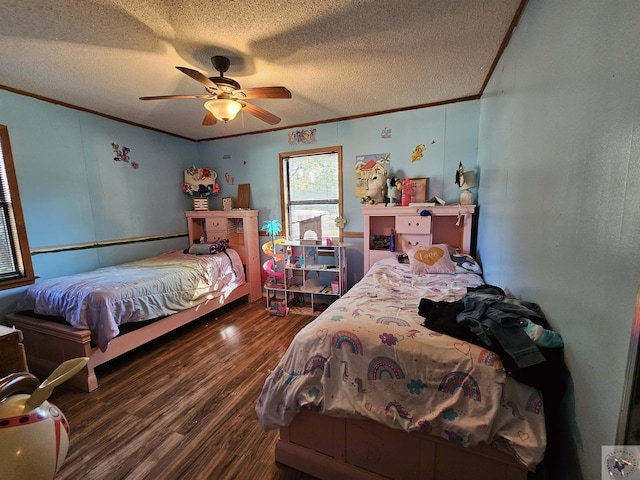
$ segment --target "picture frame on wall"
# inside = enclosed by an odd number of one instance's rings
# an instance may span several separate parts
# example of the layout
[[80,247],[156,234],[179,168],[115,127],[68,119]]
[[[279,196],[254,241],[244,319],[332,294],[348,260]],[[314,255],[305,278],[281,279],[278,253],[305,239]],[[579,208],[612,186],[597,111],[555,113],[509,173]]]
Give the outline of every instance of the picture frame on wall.
[[422,203],[426,202],[427,197],[428,183],[429,178],[412,178],[411,181],[412,188],[411,191],[411,203]]
[[233,197],[223,197],[222,200],[222,210],[224,211],[228,211],[233,210]]

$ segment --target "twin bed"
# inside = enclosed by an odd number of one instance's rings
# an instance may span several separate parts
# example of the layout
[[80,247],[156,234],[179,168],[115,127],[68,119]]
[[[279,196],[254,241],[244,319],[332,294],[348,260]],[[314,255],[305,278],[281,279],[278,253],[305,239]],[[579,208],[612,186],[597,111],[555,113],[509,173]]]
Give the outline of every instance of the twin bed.
[[[277,461],[322,479],[428,479],[523,480],[541,467],[547,444],[544,408],[539,383],[516,381],[513,375],[524,380],[521,371],[512,368],[512,359],[500,356],[477,341],[475,333],[457,338],[447,335],[432,322],[439,312],[447,312],[446,320],[459,327],[455,317],[448,314],[476,293],[486,290],[479,266],[470,255],[474,206],[362,209],[365,220],[365,277],[298,333],[283,356],[267,377],[255,408],[262,427],[281,431],[274,455]],[[394,234],[389,228],[397,229],[396,252],[369,249],[377,235]],[[545,361],[531,367],[535,373],[548,372],[551,364]],[[544,386],[545,400],[550,389],[545,375],[534,375]]]
[[377,261],[361,281],[297,334],[284,356],[268,377],[256,406],[258,416],[264,428],[281,428],[280,440],[276,448],[276,460],[321,478],[476,479],[524,479],[544,457],[546,438],[541,392],[507,376],[499,358],[487,349],[425,328],[418,312],[421,299],[426,298],[436,301],[455,301],[464,297],[468,288],[483,284],[482,277],[472,273],[436,274],[414,274],[409,264],[400,264],[394,257]]
[[188,211],[190,247],[189,252],[173,251],[155,257],[79,274],[40,281],[25,291],[18,301],[16,312],[7,315],[6,322],[22,331],[29,367],[33,373],[46,376],[65,360],[78,357],[90,357],[87,366],[66,383],[90,392],[99,386],[94,368],[238,299],[245,297],[251,302],[261,299],[260,259],[256,209],[239,212],[220,212],[240,222],[241,226],[224,243],[195,244],[206,232],[204,221],[198,223],[190,217]]

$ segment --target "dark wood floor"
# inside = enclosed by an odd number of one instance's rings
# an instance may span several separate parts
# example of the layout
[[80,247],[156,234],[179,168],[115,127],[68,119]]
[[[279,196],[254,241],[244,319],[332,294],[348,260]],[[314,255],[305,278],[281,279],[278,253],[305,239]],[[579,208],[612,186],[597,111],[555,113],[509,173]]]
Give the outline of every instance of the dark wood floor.
[[263,302],[247,303],[241,302],[218,311],[140,349],[97,369],[99,388],[91,393],[81,392],[65,385],[55,388],[50,400],[62,410],[70,424],[71,438],[68,456],[55,480],[75,479],[108,480],[129,479],[250,479],[308,480],[313,478],[274,462],[274,448],[279,431],[264,431],[258,421],[254,407],[269,370],[275,367],[296,332],[313,318],[291,314],[285,317],[272,317],[265,311]]

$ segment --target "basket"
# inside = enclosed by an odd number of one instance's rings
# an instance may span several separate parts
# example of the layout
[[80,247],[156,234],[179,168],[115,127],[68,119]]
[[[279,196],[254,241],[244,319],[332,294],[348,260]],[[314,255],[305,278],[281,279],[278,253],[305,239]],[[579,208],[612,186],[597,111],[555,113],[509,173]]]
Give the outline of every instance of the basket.
[[206,197],[194,197],[193,200],[193,206],[195,211],[205,211],[209,209],[208,202],[208,198]]

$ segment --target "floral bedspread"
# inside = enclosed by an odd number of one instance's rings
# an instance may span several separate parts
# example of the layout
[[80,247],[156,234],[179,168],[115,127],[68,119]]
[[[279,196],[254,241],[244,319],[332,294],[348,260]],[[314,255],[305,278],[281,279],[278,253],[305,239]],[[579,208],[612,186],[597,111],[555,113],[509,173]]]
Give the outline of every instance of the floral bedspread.
[[431,433],[463,446],[487,443],[511,454],[523,465],[531,469],[543,459],[546,442],[542,397],[538,390],[506,377],[499,358],[486,349],[427,329],[420,324],[425,320],[416,312],[421,298],[454,301],[464,297],[467,287],[483,284],[482,278],[476,274],[432,275],[414,276],[407,265],[400,264],[394,259],[385,259],[376,263],[362,280],[298,333],[280,362],[267,378],[255,409],[263,427],[269,429],[288,425],[302,406],[308,405],[324,414],[368,418],[393,428]]
[[62,317],[75,328],[91,330],[92,339],[102,351],[106,350],[109,343],[119,332],[118,326],[127,323],[154,319],[173,314],[225,294],[245,283],[244,271],[238,252],[228,248],[226,252],[213,255],[192,255],[178,251],[168,252],[158,256],[83,273],[43,280],[30,287],[19,297],[16,311],[30,310],[38,314]]

